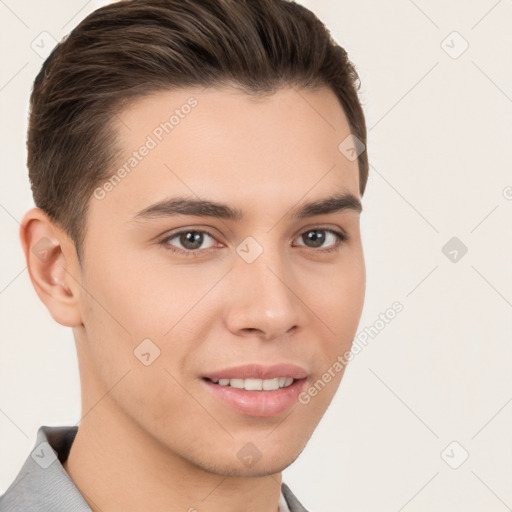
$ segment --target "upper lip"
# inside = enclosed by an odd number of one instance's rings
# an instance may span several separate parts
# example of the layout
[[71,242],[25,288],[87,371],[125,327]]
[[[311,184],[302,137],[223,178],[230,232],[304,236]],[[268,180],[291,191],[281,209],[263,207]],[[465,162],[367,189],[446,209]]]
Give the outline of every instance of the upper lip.
[[298,366],[291,364],[277,364],[273,365],[247,364],[216,371],[203,376],[212,380],[219,379],[233,379],[237,378],[242,379],[253,378],[265,380],[266,379],[272,379],[278,377],[285,377],[292,378],[296,380],[306,378],[308,374],[306,370]]

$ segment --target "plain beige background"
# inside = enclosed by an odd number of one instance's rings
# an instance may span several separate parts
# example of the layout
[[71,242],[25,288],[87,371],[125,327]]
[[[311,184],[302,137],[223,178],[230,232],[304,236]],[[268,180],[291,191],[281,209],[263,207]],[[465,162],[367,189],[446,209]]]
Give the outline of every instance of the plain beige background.
[[[371,166],[368,187],[363,200],[362,226],[367,268],[366,302],[357,336],[367,333],[369,341],[350,363],[336,397],[300,458],[284,472],[283,479],[311,512],[414,511],[499,512],[512,509],[512,341],[512,1],[303,0],[323,20],[356,65],[362,81],[361,95],[369,129],[368,149]],[[84,16],[105,2],[77,0],[43,2],[0,0],[2,64],[0,68],[1,139],[0,238],[0,493],[5,492],[33,447],[39,425],[76,425],[80,415],[78,369],[71,329],[56,324],[38,299],[28,277],[18,237],[19,221],[32,202],[25,161],[26,116],[31,84],[43,61],[44,48],[70,31]],[[378,319],[398,300],[404,309],[384,326]]]

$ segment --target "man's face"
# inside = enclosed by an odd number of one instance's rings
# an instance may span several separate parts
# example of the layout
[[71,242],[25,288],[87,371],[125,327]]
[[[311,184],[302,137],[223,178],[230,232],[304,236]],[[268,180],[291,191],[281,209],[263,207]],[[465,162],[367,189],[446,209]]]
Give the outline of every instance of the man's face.
[[[101,184],[90,201],[81,280],[83,290],[79,302],[83,326],[75,328],[82,381],[85,421],[101,423],[118,421],[151,440],[161,453],[168,451],[206,470],[233,476],[251,476],[277,473],[294,461],[306,444],[338,388],[343,372],[339,370],[307,404],[296,400],[299,393],[309,389],[350,348],[361,315],[365,288],[365,271],[358,212],[353,207],[314,215],[294,215],[304,204],[346,194],[360,198],[357,160],[348,159],[337,147],[351,132],[335,93],[326,88],[314,91],[286,88],[260,100],[229,89],[188,89],[160,93],[139,100],[119,114],[117,129],[124,153],[113,172],[126,165],[112,186]],[[227,369],[249,364],[262,365],[290,364],[302,368],[306,377],[281,390],[242,390],[208,381],[205,377],[214,374],[221,379]],[[194,216],[192,207],[177,215],[161,207],[152,213],[138,214],[152,205],[175,198],[219,202],[240,213],[240,218],[219,217],[213,208]],[[275,370],[287,377],[289,369]],[[346,240],[339,239],[335,233],[345,234]],[[87,412],[107,392],[105,398]]]

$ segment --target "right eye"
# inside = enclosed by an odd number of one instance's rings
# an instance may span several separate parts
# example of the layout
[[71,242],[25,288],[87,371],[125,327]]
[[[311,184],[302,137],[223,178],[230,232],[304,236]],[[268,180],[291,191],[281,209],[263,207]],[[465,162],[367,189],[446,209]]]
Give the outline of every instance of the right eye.
[[[201,247],[207,238],[215,239],[209,232],[202,230],[198,230],[186,229],[188,230],[183,230],[170,235],[161,240],[160,242],[165,248],[174,252],[182,253],[186,256],[196,256],[210,248],[214,247],[214,245],[201,249]],[[170,242],[176,239],[181,246],[182,247],[176,247]]]

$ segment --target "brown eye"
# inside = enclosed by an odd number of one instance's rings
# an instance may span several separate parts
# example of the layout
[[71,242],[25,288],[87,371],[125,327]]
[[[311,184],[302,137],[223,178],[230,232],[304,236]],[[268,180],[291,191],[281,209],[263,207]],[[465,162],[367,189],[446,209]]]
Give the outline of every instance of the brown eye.
[[[174,234],[162,240],[162,243],[170,245],[177,250],[190,251],[196,251],[200,249],[207,249],[213,246],[203,247],[202,246],[207,238],[214,240],[210,234],[204,231],[194,230],[186,230]],[[170,242],[176,239],[180,245],[171,244]]]
[[334,230],[318,228],[306,231],[300,237],[303,241],[305,246],[311,248],[334,248],[347,239],[347,236]]

